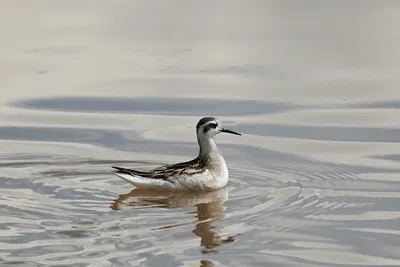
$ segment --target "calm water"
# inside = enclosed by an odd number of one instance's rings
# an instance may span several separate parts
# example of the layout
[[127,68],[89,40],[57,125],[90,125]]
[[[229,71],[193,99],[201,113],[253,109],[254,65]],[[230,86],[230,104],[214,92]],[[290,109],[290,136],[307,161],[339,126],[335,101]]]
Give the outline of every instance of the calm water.
[[[400,44],[399,23],[400,1],[156,1],[61,1],[57,0],[17,1],[3,1],[0,18],[0,266],[336,266],[400,266],[400,130]],[[223,135],[216,137],[230,169],[230,183],[220,191],[198,194],[160,194],[138,190],[110,173],[110,165],[145,168],[195,158],[198,149],[194,129],[199,117],[218,116],[223,124],[243,133],[242,137]]]

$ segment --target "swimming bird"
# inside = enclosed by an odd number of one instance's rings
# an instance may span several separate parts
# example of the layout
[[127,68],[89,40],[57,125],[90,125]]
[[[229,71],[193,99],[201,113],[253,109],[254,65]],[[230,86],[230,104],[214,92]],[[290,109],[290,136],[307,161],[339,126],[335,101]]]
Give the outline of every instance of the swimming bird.
[[229,175],[226,163],[221,153],[218,148],[214,138],[218,133],[226,133],[240,135],[242,134],[222,127],[219,121],[213,117],[204,117],[197,122],[196,131],[199,148],[199,154],[195,159],[185,162],[170,165],[166,165],[147,171],[143,171],[114,166],[111,167],[117,170],[115,174],[121,178],[139,188],[198,191],[213,190],[221,188],[227,184]]

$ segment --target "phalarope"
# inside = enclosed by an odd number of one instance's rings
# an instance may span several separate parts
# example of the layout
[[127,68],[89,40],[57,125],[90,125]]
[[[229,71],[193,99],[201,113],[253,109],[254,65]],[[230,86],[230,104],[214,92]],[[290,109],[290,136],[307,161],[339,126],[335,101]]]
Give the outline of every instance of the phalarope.
[[169,165],[162,166],[149,171],[142,171],[113,166],[117,170],[115,174],[130,183],[139,188],[167,189],[178,190],[190,190],[195,191],[212,190],[224,187],[227,183],[228,179],[228,170],[224,159],[216,144],[214,137],[221,132],[239,135],[241,134],[222,127],[219,121],[213,117],[203,117],[197,124],[196,128],[197,138],[200,150],[198,156],[194,159],[190,161]]

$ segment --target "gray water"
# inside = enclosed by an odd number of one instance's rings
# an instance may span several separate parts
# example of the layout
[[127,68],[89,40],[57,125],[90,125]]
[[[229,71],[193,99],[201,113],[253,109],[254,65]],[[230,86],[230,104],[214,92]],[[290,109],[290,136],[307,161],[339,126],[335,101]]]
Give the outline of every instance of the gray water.
[[[399,130],[400,106],[400,15],[400,2],[394,1],[78,1],[43,0],[18,1],[2,1],[0,14],[0,266],[336,266],[400,266],[400,134]],[[198,150],[195,134],[195,124],[202,116],[216,116],[226,126],[240,132],[243,136],[218,135],[217,139],[230,171],[229,185],[224,189],[207,193],[154,193],[136,189],[111,173],[111,165],[148,169],[159,165],[187,160],[196,156]]]

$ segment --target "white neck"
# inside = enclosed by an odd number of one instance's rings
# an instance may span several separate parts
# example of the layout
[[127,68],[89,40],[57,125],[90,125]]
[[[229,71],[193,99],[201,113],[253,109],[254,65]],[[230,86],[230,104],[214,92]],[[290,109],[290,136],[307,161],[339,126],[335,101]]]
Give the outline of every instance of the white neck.
[[220,152],[214,139],[215,138],[209,137],[205,137],[201,138],[198,138],[198,140],[200,148],[200,154],[209,158],[222,157],[221,153]]
[[214,138],[210,137],[202,136],[202,138],[198,138],[199,145],[200,147],[200,151],[199,155],[201,158],[206,160],[206,164],[208,169],[215,180],[213,181],[217,184],[215,186],[219,188],[225,186],[228,180],[229,173],[224,159],[218,148]]

